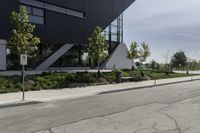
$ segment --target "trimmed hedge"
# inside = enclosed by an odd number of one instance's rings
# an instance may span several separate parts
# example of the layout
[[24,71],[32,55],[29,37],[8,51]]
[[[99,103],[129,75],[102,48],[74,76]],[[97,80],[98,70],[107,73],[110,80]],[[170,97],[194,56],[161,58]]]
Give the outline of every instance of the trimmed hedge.
[[20,83],[17,81],[12,79],[8,79],[6,78],[0,77],[0,93],[4,93],[13,92],[21,91],[22,89]]

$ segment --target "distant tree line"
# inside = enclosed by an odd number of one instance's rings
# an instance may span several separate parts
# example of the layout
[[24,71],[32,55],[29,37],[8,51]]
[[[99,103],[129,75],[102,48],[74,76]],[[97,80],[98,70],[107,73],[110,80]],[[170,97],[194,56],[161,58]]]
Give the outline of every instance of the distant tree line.
[[[165,63],[159,63],[154,60],[153,60],[149,63],[145,64],[145,66],[148,70],[149,69],[157,71],[163,71],[161,72],[165,71],[167,74],[173,71],[174,70],[182,70],[187,71],[196,70],[200,70],[200,61],[198,61],[194,59],[188,58],[185,53],[184,51],[179,51],[175,53],[171,58],[169,62],[166,61]],[[138,63],[137,65],[139,65]]]

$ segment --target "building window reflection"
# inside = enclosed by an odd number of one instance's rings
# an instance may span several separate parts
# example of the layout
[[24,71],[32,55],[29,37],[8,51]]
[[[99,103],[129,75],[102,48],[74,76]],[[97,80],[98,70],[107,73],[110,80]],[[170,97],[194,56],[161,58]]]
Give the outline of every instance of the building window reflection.
[[122,43],[123,41],[123,14],[121,14],[118,18],[113,21],[103,32],[104,35],[106,40],[107,41],[109,45],[109,49],[108,50],[110,55],[112,53],[118,44]]
[[54,63],[51,67],[56,67],[54,68],[59,67],[89,67],[90,65],[90,60],[89,55],[87,51],[87,47],[80,45],[76,45],[73,47],[66,53]]
[[107,41],[110,42],[114,42],[118,44],[123,42],[123,14],[121,14],[118,18],[113,21],[104,31],[104,35]]

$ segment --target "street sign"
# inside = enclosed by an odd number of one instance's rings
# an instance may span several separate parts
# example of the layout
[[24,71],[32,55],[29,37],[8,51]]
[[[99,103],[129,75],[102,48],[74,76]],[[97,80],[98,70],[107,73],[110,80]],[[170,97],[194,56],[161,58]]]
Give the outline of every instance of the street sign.
[[27,59],[27,55],[25,54],[21,54],[20,57],[20,63],[22,66],[22,88],[23,86],[22,94],[23,92],[22,97],[23,102],[25,99],[25,84],[24,86],[25,82],[25,64],[26,66],[28,64]]
[[27,55],[26,54],[22,54],[21,56],[20,54],[20,64],[23,65],[23,66],[28,64],[27,59]]

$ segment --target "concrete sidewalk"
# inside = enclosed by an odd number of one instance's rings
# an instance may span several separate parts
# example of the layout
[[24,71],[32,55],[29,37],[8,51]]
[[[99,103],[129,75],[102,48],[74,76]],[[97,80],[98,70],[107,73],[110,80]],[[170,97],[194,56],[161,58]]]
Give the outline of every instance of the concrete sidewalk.
[[[74,99],[82,97],[90,96],[105,93],[110,93],[114,92],[123,91],[129,90],[155,86],[164,85],[182,82],[186,82],[194,80],[200,80],[200,76],[195,76],[193,77],[176,78],[170,79],[164,79],[155,81],[155,80],[146,81],[140,82],[134,82],[118,84],[113,84],[97,86],[93,86],[78,88],[68,89],[70,88],[55,90],[44,90],[38,91],[26,92],[25,95],[26,102],[34,102],[32,101],[39,102],[45,102],[58,100],[67,99]],[[0,105],[14,104],[21,103],[22,95],[21,91],[17,93],[12,93],[4,94],[0,94]]]
[[[188,71],[188,73],[191,74],[200,74],[200,70],[198,70],[190,71],[192,70]],[[187,71],[172,71],[176,73],[186,74],[187,72]]]
[[[63,71],[62,69],[58,69],[54,68],[56,69],[42,70],[38,70],[26,71],[27,76],[28,75],[32,75],[41,74],[45,72],[63,72],[72,73],[83,72],[96,73],[99,71],[95,69],[85,68],[87,69],[80,69],[82,68],[76,69],[71,69],[73,68],[69,69],[71,68],[65,69],[63,67]],[[21,76],[21,71],[0,71],[0,76],[14,76],[16,75]],[[113,70],[109,70],[110,69],[106,70],[101,70],[101,72],[110,72]]]

